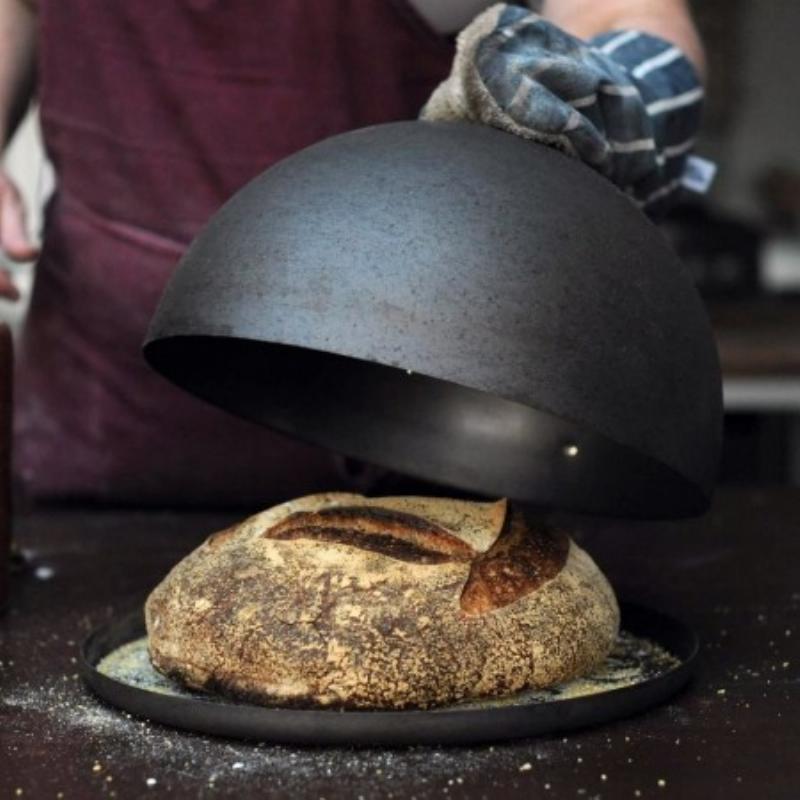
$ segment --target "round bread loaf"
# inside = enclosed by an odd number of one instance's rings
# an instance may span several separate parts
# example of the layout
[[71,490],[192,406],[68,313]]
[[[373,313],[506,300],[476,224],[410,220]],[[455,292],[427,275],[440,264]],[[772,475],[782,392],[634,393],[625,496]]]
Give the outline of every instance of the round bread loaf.
[[426,707],[556,684],[589,671],[607,656],[618,632],[619,614],[614,592],[591,558],[565,535],[505,504],[416,497],[368,498],[355,494],[334,493],[309,496],[272,508],[210,538],[175,567],[147,599],[146,616],[151,661],[158,670],[192,688],[275,705],[381,708]]

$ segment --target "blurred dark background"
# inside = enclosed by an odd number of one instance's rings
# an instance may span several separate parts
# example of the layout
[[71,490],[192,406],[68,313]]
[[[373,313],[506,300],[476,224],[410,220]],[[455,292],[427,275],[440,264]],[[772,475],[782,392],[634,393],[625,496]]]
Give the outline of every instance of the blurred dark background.
[[800,483],[800,101],[796,72],[800,3],[787,0],[697,0],[692,3],[706,44],[709,67],[708,105],[697,154],[716,162],[720,170],[710,191],[706,196],[687,194],[685,204],[668,218],[666,232],[692,272],[707,303],[717,334],[724,375],[726,416],[726,440],[722,471],[722,482],[744,484]]

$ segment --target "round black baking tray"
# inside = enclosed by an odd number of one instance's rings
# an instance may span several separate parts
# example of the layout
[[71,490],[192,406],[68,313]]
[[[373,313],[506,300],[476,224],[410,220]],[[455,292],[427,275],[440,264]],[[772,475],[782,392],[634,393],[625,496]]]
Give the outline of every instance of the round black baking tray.
[[666,615],[637,605],[622,603],[622,628],[635,636],[646,638],[662,646],[680,661],[677,666],[657,676],[632,685],[582,697],[515,704],[487,702],[467,707],[452,706],[428,710],[366,711],[274,708],[217,699],[210,701],[202,695],[176,696],[161,694],[124,683],[99,672],[97,664],[115,649],[146,634],[141,610],[97,628],[84,641],[81,652],[81,669],[84,680],[102,699],[137,716],[185,730],[207,734],[285,744],[357,746],[394,746],[436,744],[460,745],[528,737],[586,727],[633,715],[663,702],[685,686],[691,676],[700,646],[696,635],[688,626]]

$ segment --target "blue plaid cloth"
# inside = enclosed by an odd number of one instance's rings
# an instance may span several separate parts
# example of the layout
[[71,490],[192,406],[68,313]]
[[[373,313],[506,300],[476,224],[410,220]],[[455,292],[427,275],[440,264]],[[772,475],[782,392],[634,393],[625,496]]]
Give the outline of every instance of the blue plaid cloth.
[[[700,124],[703,90],[694,68],[678,48],[655,36],[636,31],[613,31],[583,42],[537,15],[517,6],[495,7],[475,20],[478,41],[469,48],[470,65],[460,65],[469,74],[460,93],[466,117],[492,124],[549,144],[583,160],[625,190],[646,213],[656,217],[667,208],[680,188],[686,159]],[[469,26],[458,39],[461,49],[469,39]],[[491,30],[486,30],[487,21],[494,21]]]

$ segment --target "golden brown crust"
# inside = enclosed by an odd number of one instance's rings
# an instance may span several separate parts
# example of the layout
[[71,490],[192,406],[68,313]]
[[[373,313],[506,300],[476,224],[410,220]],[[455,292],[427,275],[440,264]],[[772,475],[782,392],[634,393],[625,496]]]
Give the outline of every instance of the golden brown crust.
[[213,534],[206,539],[206,544],[212,548],[216,548],[232,537],[236,535],[238,529],[237,526],[233,526]]
[[[550,533],[514,514],[505,528],[506,504],[482,504],[424,498],[364,498],[343,493],[306,497],[269,510],[208,541],[177,565],[152,593],[146,607],[151,657],[156,668],[195,688],[221,692],[269,704],[376,708],[426,707],[481,696],[492,696],[562,681],[591,668],[607,655],[617,631],[618,611],[612,590],[589,557],[562,535]],[[393,546],[421,549],[424,558],[457,554],[437,562],[396,557]],[[394,511],[392,533],[375,532],[376,508]],[[318,521],[333,522],[333,534],[317,535]],[[298,530],[312,531],[312,536],[292,538]],[[457,538],[463,545],[453,547],[449,536]],[[421,524],[402,515],[424,517]],[[290,538],[265,536],[269,530]],[[469,549],[472,561],[461,558]]]
[[520,511],[509,515],[507,524],[500,536],[488,551],[477,556],[473,563],[460,600],[461,610],[468,615],[485,614],[518,601],[556,576],[564,567],[569,549],[569,537],[563,532],[551,530],[543,526],[531,528]]
[[421,563],[441,563],[447,561],[471,561],[477,554],[473,548],[434,522],[410,513],[374,506],[335,506],[312,512],[295,512],[264,532],[264,537],[285,540],[305,538],[345,544],[380,553],[389,557]]

